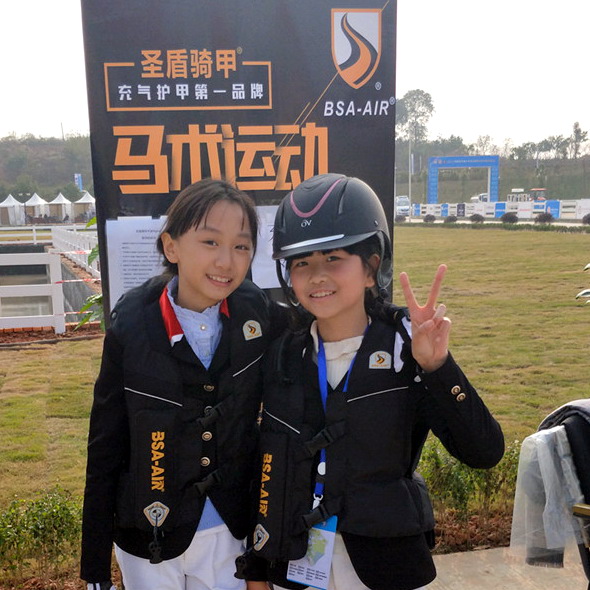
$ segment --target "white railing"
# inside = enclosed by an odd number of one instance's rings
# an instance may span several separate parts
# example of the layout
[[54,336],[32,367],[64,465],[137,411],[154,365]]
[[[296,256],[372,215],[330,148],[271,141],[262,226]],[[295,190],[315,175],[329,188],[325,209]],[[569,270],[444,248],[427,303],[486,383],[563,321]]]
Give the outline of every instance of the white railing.
[[[65,332],[65,321],[63,291],[61,283],[61,260],[59,254],[53,252],[39,253],[0,254],[0,266],[18,266],[41,265],[47,266],[48,284],[42,284],[0,286],[0,329],[45,327],[52,326],[57,334]],[[30,316],[20,316],[2,317],[2,298],[25,298],[40,297],[50,297],[51,303],[51,315],[47,314]]]
[[66,228],[53,226],[51,229],[53,246],[56,250],[90,273],[95,278],[100,278],[100,269],[98,257],[89,266],[88,261],[88,256],[90,252],[98,243],[97,235],[95,230],[75,231],[75,228]]
[[51,244],[51,226],[0,226],[0,244],[21,244],[25,243],[42,244]]

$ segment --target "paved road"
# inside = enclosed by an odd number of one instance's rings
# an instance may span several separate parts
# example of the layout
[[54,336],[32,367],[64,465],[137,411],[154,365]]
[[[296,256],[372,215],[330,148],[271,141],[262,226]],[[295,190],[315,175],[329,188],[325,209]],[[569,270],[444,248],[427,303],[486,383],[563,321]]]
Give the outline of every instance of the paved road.
[[587,590],[588,584],[576,548],[572,547],[565,552],[565,565],[564,569],[536,567],[517,562],[509,553],[507,549],[502,548],[434,556],[438,574],[437,579],[428,586],[428,590]]

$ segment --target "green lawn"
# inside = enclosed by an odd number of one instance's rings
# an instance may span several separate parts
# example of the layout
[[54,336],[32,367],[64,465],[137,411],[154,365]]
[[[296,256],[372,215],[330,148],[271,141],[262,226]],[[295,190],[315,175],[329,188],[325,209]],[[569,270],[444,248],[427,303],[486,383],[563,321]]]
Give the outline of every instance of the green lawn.
[[4,441],[0,446],[0,507],[5,506],[12,497],[31,498],[36,491],[52,488],[56,483],[76,494],[81,494],[83,486],[88,417],[92,399],[92,387],[98,371],[102,343],[102,339],[75,341],[65,340],[57,344],[31,344],[18,349],[0,348],[0,440]]
[[[421,228],[398,225],[395,229],[395,275],[404,270],[409,274],[415,290],[422,294],[418,301],[423,302],[438,263],[446,263],[449,267],[439,299],[449,307],[447,314],[452,320],[451,351],[503,426],[508,440],[521,439],[535,430],[542,419],[554,408],[570,400],[585,397],[589,394],[590,364],[587,360],[587,349],[590,338],[590,308],[574,297],[580,290],[590,285],[590,275],[582,271],[590,259],[590,235],[552,232],[461,229],[439,227]],[[403,296],[397,282],[393,293],[396,303],[403,304]]]
[[[456,229],[433,226],[428,228],[398,225],[395,232],[395,272],[407,271],[420,300],[424,300],[436,268],[442,261],[450,266],[440,295],[453,322],[451,346],[454,355],[503,426],[507,440],[521,439],[535,430],[544,416],[562,403],[587,395],[590,378],[590,363],[586,362],[589,331],[590,307],[575,299],[576,293],[590,284],[590,275],[581,270],[590,260],[590,235],[552,232]],[[98,371],[102,341],[95,339],[42,345],[34,344],[18,349],[0,348],[0,508],[15,494],[26,498],[57,483],[76,494],[83,490],[86,438],[93,383]],[[394,295],[397,303],[404,301],[396,280]]]

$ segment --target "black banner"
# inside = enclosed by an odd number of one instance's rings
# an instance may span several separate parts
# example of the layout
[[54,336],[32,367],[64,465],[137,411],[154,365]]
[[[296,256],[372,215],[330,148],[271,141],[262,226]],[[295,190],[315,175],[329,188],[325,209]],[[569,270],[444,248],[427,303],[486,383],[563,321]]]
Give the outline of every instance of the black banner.
[[167,0],[82,0],[82,5],[94,180],[101,253],[103,292],[108,292],[108,255],[105,237],[105,220],[128,216],[160,216],[183,187],[207,176],[227,178],[252,196],[258,205],[274,204],[303,180],[318,173],[337,172],[361,178],[375,189],[391,219],[393,211],[396,0],[376,5],[365,1],[285,0]]

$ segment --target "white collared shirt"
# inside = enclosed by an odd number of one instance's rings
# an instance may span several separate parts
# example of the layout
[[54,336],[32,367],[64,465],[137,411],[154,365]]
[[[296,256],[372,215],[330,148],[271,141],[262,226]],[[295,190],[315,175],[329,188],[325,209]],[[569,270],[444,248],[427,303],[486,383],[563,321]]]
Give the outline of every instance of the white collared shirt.
[[167,295],[186,338],[193,351],[205,367],[208,369],[220,340],[222,331],[222,323],[219,312],[221,301],[200,313],[180,306],[175,301],[178,291],[178,279],[176,275],[167,285]]
[[[326,357],[327,373],[327,379],[332,389],[335,389],[349,369],[351,363],[361,345],[364,335],[333,342],[323,342]],[[317,360],[317,355],[319,344],[317,323],[314,319],[310,327],[310,331],[314,344],[315,357]]]

